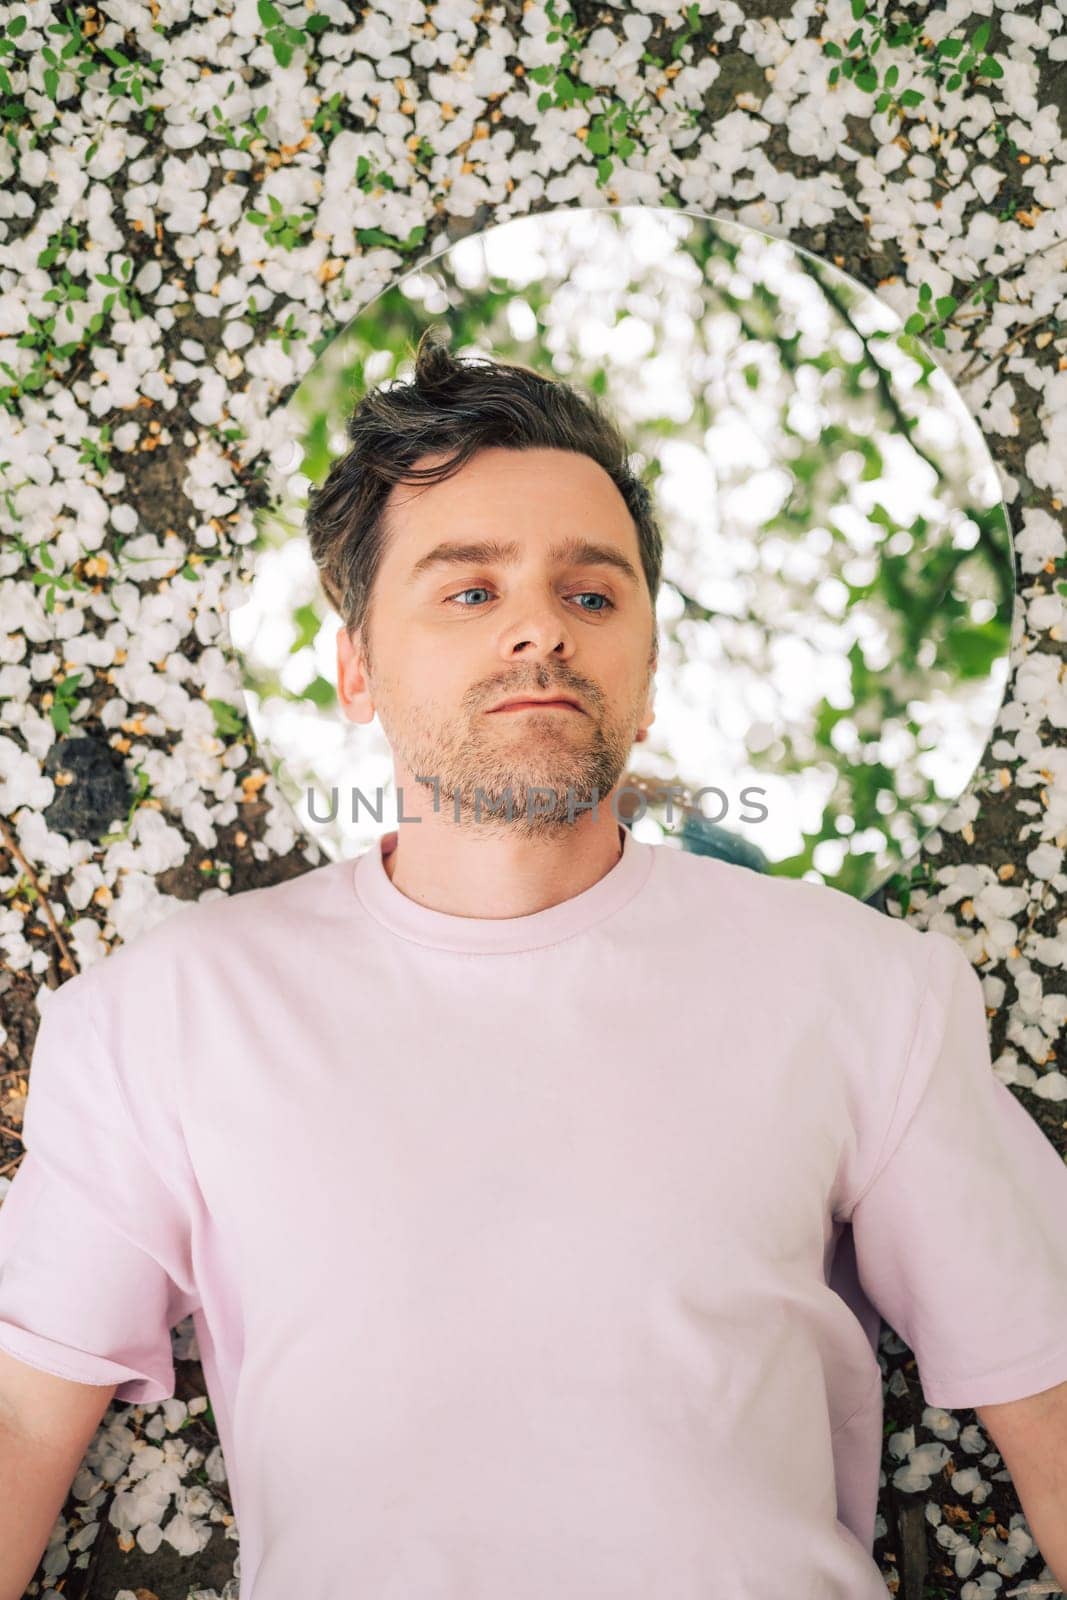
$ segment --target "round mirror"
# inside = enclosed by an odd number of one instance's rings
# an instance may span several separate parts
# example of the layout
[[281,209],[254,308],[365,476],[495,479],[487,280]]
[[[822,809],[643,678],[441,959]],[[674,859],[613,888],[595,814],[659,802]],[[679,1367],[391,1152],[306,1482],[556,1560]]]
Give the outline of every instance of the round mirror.
[[340,621],[321,588],[304,529],[308,495],[346,449],[345,418],[367,388],[407,381],[420,335],[431,322],[447,326],[453,354],[520,363],[595,396],[624,432],[634,468],[650,487],[664,540],[655,718],[616,794],[618,816],[640,838],[814,880],[870,900],[965,790],[993,728],[1007,683],[1015,561],[995,468],[976,425],[948,380],[885,304],[831,264],[759,231],[672,207],[566,208],[516,219],[458,241],[377,295],[324,350],[288,404],[289,442],[275,460],[270,507],[258,514],[255,569],[247,601],[229,616],[254,733],[300,825],[332,857],[355,855],[398,822],[391,753],[381,726],[348,723],[337,700],[335,640]]

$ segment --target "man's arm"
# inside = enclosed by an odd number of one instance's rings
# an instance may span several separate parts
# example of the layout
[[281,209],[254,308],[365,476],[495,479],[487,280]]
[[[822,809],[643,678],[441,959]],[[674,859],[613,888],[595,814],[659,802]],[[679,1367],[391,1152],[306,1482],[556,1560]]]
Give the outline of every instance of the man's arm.
[[1067,1593],[1067,1381],[1054,1387],[1016,1401],[976,1408],[976,1414],[992,1438],[1009,1471],[1025,1517],[1042,1556],[1063,1592]]
[[117,1387],[90,1385],[67,1380],[28,1366],[0,1349],[0,1600],[21,1600],[39,1564],[54,1525],[95,1432]]

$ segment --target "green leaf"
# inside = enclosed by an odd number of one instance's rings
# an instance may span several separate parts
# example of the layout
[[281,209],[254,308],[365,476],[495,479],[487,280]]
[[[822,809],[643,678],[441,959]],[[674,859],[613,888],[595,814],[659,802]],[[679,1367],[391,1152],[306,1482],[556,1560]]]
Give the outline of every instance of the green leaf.
[[979,74],[993,78],[1000,78],[1004,76],[1002,65],[994,58],[987,55],[979,64],[976,70]]
[[853,19],[858,20],[865,16],[866,8],[866,0],[851,0],[851,12]]
[[972,48],[977,52],[983,50],[989,37],[991,29],[991,21],[987,18],[979,26],[971,41]]
[[220,736],[237,735],[244,731],[244,719],[234,707],[221,699],[209,698],[208,703],[213,713],[217,732]]
[[908,334],[918,335],[926,325],[926,320],[922,313],[917,312],[911,315],[905,323],[903,331]]
[[826,41],[823,46],[823,53],[828,56],[835,59],[841,58],[842,54],[841,48],[835,43],[831,41]]
[[902,106],[910,108],[919,104],[923,100],[924,96],[921,92],[910,89],[904,91],[900,97],[899,102]]
[[337,694],[335,685],[321,675],[317,675],[301,693],[298,698],[309,700],[320,707],[324,708],[334,705],[337,699]]
[[297,628],[297,635],[290,647],[290,655],[309,646],[317,636],[320,626],[320,619],[314,605],[307,604],[294,609],[293,620]]
[[985,678],[994,662],[1006,653],[1008,642],[1005,637],[1004,623],[994,620],[984,624],[958,627],[950,630],[945,642],[947,653],[960,671],[961,675],[967,678]]

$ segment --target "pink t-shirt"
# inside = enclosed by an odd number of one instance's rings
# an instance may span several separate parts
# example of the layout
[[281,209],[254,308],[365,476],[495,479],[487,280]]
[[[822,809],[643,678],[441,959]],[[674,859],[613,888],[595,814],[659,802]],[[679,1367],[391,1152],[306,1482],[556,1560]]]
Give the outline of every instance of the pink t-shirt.
[[156,1402],[173,1394],[171,1327],[191,1311],[241,1532],[241,1599],[508,1600],[885,1600],[885,1586],[871,1552],[881,1453],[882,1383],[876,1352],[879,1313],[914,1350],[928,1403],[964,1409],[1028,1395],[1067,1379],[1067,1168],[1038,1126],[992,1073],[980,980],[952,938],[887,917],[835,890],[636,840],[624,830],[621,860],[585,892],[530,916],[467,919],[422,907],[391,884],[376,846],[279,885],[191,905],[46,997],[32,1065],[23,1161],[0,1212],[0,1347],[29,1363],[84,1382],[117,1383],[118,1400]]

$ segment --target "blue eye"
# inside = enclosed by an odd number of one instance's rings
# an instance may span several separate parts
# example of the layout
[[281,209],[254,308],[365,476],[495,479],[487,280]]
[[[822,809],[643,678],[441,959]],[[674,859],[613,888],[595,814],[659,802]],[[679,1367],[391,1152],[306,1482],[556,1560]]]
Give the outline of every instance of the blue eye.
[[[446,598],[446,603],[450,604],[459,605],[461,609],[478,609],[478,606],[463,605],[459,600],[458,596],[478,592],[490,592],[488,586],[478,585],[459,591],[454,595]],[[579,595],[589,595],[604,602],[603,607],[593,608],[593,614],[597,614],[604,609],[615,609],[615,604],[609,597],[598,591],[578,591]],[[582,606],[578,609],[590,610],[590,608]]]

